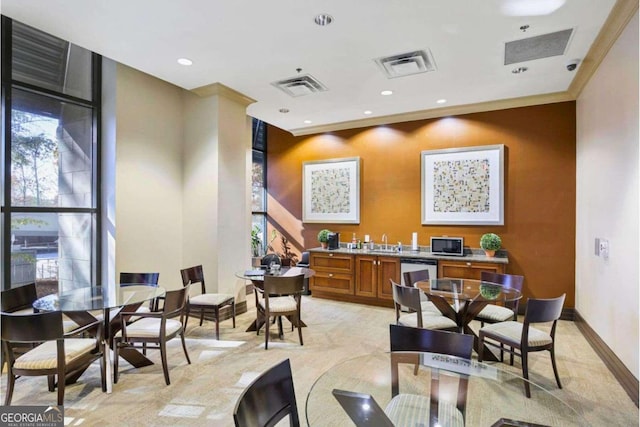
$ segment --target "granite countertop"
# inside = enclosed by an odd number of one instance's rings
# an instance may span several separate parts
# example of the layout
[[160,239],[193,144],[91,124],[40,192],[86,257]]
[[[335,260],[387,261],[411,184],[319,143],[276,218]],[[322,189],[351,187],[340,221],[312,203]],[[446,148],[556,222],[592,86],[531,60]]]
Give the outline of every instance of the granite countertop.
[[[418,251],[413,251],[409,248],[404,246],[401,252],[390,250],[381,250],[377,248],[375,250],[361,249],[348,249],[342,243],[339,249],[330,250],[319,247],[308,249],[306,250],[310,252],[317,252],[334,253],[352,255],[372,255],[402,258],[428,259],[472,262],[488,262],[502,264],[509,264],[507,251],[503,250],[498,250],[495,257],[487,257],[482,249],[471,249],[465,248],[465,256],[449,256],[432,254],[429,247],[420,246]],[[389,245],[390,249],[393,246]]]

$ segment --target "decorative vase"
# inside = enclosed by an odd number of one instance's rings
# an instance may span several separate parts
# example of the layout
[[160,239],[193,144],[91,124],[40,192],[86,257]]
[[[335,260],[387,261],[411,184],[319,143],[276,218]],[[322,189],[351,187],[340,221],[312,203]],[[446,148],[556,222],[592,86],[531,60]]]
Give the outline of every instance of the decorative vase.
[[493,250],[489,250],[485,249],[484,251],[486,256],[489,257],[493,257],[495,256],[495,252],[497,251]]
[[328,246],[327,242],[320,242],[322,250],[323,249],[327,249],[327,244]]

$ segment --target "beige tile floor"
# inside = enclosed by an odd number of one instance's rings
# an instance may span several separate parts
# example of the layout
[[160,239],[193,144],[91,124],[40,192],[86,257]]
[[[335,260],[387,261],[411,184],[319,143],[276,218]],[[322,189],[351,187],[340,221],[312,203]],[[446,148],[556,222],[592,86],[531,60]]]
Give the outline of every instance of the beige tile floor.
[[[310,297],[303,297],[303,319],[309,326],[303,330],[304,346],[299,346],[297,333],[286,332],[284,340],[274,339],[266,352],[263,347],[264,335],[244,332],[255,316],[253,308],[238,317],[236,329],[232,329],[230,321],[221,322],[221,341],[213,339],[213,324],[207,323],[200,328],[192,318],[187,331],[187,344],[193,364],[187,365],[178,339],[171,342],[168,358],[172,385],[165,386],[160,364],[135,370],[125,363],[120,366],[121,374],[112,394],[102,393],[99,386],[99,371],[97,365],[91,367],[76,384],[68,387],[65,399],[65,424],[72,426],[233,426],[232,414],[235,402],[246,385],[261,372],[285,358],[291,360],[300,416],[303,421],[306,396],[316,378],[333,365],[345,359],[375,351],[385,351],[388,346],[388,324],[394,320],[392,309],[337,302]],[[558,328],[557,356],[560,374],[564,388],[560,391],[556,387],[548,356],[542,353],[533,355],[530,362],[531,379],[549,389],[574,407],[584,416],[589,426],[638,426],[638,410],[571,321],[561,321]],[[12,404],[50,405],[55,403],[56,394],[47,392],[45,378],[18,378]],[[519,370],[520,366],[517,360],[513,368],[501,363],[501,368]],[[150,358],[159,363],[159,352],[151,351]],[[3,400],[6,386],[6,375],[0,384]]]

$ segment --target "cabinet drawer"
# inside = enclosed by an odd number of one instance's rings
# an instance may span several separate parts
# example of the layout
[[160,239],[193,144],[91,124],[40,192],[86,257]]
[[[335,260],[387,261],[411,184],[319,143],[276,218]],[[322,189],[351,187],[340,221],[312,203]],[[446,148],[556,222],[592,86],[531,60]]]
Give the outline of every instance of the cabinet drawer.
[[317,291],[352,295],[354,292],[353,276],[349,274],[344,274],[321,272],[316,271],[316,274],[311,279],[310,285],[312,292]]
[[311,257],[310,264],[311,268],[317,271],[330,271],[334,273],[348,274],[349,275],[353,273],[353,256],[347,255],[329,253],[327,254],[312,254]]
[[481,272],[484,271],[504,274],[506,269],[504,264],[477,262],[468,262],[460,261],[456,262],[448,261],[439,261],[438,266],[438,277],[464,278],[471,279],[475,279],[479,280],[481,277]]

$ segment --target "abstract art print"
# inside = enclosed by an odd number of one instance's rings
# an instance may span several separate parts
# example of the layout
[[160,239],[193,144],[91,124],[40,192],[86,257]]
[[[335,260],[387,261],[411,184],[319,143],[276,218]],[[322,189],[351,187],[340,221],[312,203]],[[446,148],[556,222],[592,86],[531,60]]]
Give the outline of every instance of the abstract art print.
[[504,145],[492,145],[486,146],[422,151],[422,224],[504,225],[503,177]]
[[312,223],[359,223],[359,205],[360,157],[303,162],[303,222]]

